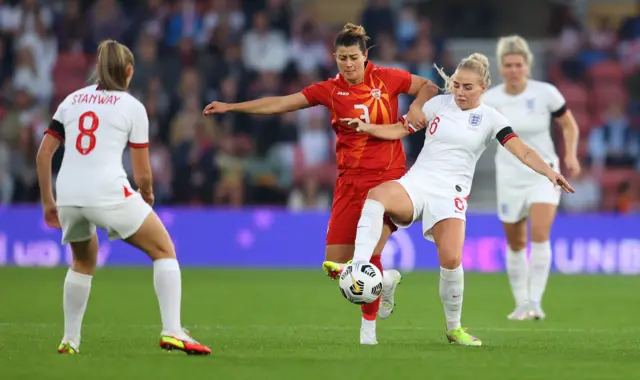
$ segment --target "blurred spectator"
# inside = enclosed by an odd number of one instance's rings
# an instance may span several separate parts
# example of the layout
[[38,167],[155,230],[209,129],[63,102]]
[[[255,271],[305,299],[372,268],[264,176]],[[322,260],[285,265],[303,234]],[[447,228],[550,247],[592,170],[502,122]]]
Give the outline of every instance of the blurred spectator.
[[362,23],[371,39],[373,44],[378,44],[378,36],[383,33],[394,34],[395,25],[394,14],[392,10],[389,6],[389,0],[369,0],[368,4],[363,13],[362,18]]
[[82,51],[84,47],[83,45],[87,26],[81,13],[80,4],[78,0],[68,0],[64,12],[64,13],[58,16],[54,28],[54,33],[57,37],[59,44],[60,51]]
[[94,52],[100,42],[105,39],[111,39],[120,40],[129,26],[129,23],[119,4],[116,0],[97,0],[90,9],[86,17],[87,26],[85,30],[87,41],[86,52]]
[[329,66],[332,62],[330,53],[320,34],[317,24],[311,21],[306,21],[302,27],[299,35],[293,38],[291,46],[291,56],[295,58],[295,66],[299,72],[305,74],[318,71]]
[[617,192],[617,197],[616,212],[623,214],[628,214],[637,211],[637,188],[636,190],[630,181],[624,181],[618,185]]
[[309,176],[304,179],[301,187],[295,187],[288,199],[288,206],[292,211],[309,210],[328,210],[330,205],[329,193],[324,188],[323,190],[317,177]]
[[9,146],[4,141],[0,140],[0,205],[5,205],[11,203],[13,199],[14,189],[15,186],[11,171],[11,152]]
[[39,189],[37,181],[37,175],[35,162],[37,146],[34,139],[34,134],[28,124],[23,124],[19,130],[17,143],[14,148],[14,151],[11,160],[11,167],[12,175],[15,181],[14,202],[20,203],[29,202],[39,198]]
[[406,3],[401,9],[398,15],[398,19],[395,35],[397,39],[399,51],[403,52],[410,47],[413,42],[417,38],[419,26],[418,19],[418,12],[416,8]]
[[176,47],[181,41],[188,40],[199,43],[204,41],[204,30],[203,17],[199,14],[195,0],[179,0],[174,2],[173,9],[168,17],[165,38],[165,43],[170,47]]
[[266,8],[265,11],[268,16],[270,27],[283,33],[287,38],[290,37],[292,12],[291,8],[290,1],[286,0],[267,0]]
[[259,12],[254,15],[253,20],[252,27],[244,36],[242,42],[242,53],[245,66],[251,70],[259,72],[282,72],[288,63],[290,57],[289,46],[284,34],[280,31],[270,27],[267,13],[263,12]]
[[607,109],[604,124],[600,127],[592,130],[589,139],[589,152],[592,164],[596,166],[603,167],[603,166],[628,168],[636,166],[640,171],[640,134],[635,130],[631,128],[628,117],[625,115],[623,106],[617,102],[612,102]]
[[631,16],[623,21],[618,34],[621,41],[630,41],[640,39],[640,1],[636,1],[636,14]]
[[245,26],[246,21],[245,16],[240,10],[231,6],[229,0],[208,0],[209,7],[204,15],[203,21],[204,33],[209,38],[213,35],[214,31],[222,25],[228,25],[231,33],[240,33]]

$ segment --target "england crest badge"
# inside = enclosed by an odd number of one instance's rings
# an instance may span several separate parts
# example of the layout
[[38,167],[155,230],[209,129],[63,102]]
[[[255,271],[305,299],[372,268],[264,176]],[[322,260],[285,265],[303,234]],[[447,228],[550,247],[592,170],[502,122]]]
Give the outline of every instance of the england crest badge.
[[533,112],[535,108],[535,98],[528,98],[530,99],[526,99],[526,106],[528,110],[529,113]]
[[475,128],[479,126],[481,124],[482,120],[482,114],[472,113],[469,116],[469,122],[470,126]]

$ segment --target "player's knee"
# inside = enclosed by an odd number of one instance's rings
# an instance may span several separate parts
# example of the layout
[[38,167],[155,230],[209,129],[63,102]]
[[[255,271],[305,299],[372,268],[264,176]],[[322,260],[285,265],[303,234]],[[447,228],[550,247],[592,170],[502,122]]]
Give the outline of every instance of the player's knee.
[[445,250],[440,250],[439,255],[440,266],[445,269],[452,270],[458,268],[461,264],[461,253],[457,252]]
[[368,199],[374,200],[382,203],[386,195],[384,189],[379,186],[369,190],[367,198]]
[[523,251],[526,247],[526,238],[522,238],[518,237],[519,238],[513,238],[508,240],[508,245],[511,250],[515,252]]
[[550,236],[549,230],[550,229],[545,226],[540,226],[532,225],[531,228],[531,240],[534,242],[545,242],[549,240],[549,234]]
[[74,258],[72,264],[71,269],[78,273],[89,275],[93,275],[96,268],[97,263],[97,259],[93,257],[84,257],[82,258]]
[[369,190],[368,194],[367,199],[374,200],[380,203],[386,207],[393,196],[392,191],[393,189],[386,186],[388,184],[382,184]]
[[176,259],[175,249],[173,244],[169,238],[168,242],[163,242],[157,245],[152,251],[148,252],[148,254],[153,260],[162,259]]

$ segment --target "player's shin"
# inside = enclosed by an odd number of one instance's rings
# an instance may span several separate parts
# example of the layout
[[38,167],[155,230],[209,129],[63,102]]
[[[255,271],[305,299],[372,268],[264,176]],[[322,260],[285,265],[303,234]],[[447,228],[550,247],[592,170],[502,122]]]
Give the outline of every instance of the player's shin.
[[546,287],[551,265],[551,246],[549,241],[544,242],[532,242],[531,245],[530,270],[530,282],[529,286],[530,300],[533,307],[539,307]]
[[357,226],[357,232],[355,242],[354,262],[369,262],[371,259],[376,246],[382,234],[385,209],[381,203],[375,200],[367,199],[364,204],[361,216]]
[[73,344],[76,350],[80,345],[82,321],[85,313],[91,288],[92,276],[79,273],[69,268],[64,282],[63,295],[64,324],[65,328],[63,342],[68,342]]
[[[365,304],[361,306],[362,314],[363,318],[363,328],[366,323],[364,321],[374,321],[375,324],[376,317],[380,307],[380,297],[373,302],[369,304]],[[379,269],[382,274],[383,268],[381,260],[381,255],[374,255],[370,260],[371,263]]]
[[157,296],[161,313],[162,325],[162,335],[171,335],[181,339],[186,339],[187,337],[183,331],[181,325],[181,274],[179,265],[177,260],[172,258],[163,258],[154,261],[154,286]]
[[464,283],[464,274],[462,265],[452,270],[443,268],[441,267],[440,272],[439,293],[443,304],[446,321],[447,331],[450,331],[461,327],[461,319],[463,299]]
[[522,307],[528,303],[529,293],[528,287],[529,279],[528,273],[529,271],[526,254],[526,250],[515,251],[510,248],[507,248],[506,261],[506,268],[514,299],[516,303],[516,307]]

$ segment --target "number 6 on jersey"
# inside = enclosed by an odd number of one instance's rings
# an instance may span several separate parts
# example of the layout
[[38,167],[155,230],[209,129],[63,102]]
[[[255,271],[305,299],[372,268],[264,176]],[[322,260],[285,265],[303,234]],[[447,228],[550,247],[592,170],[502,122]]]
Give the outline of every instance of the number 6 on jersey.
[[[96,137],[94,133],[98,128],[99,124],[99,120],[97,115],[92,111],[87,111],[80,116],[78,128],[80,132],[76,140],[76,148],[78,152],[82,155],[88,155],[95,148],[96,144]],[[85,127],[85,119],[90,118],[91,121],[89,129]],[[88,137],[88,146],[84,147],[83,144],[83,137]]]

